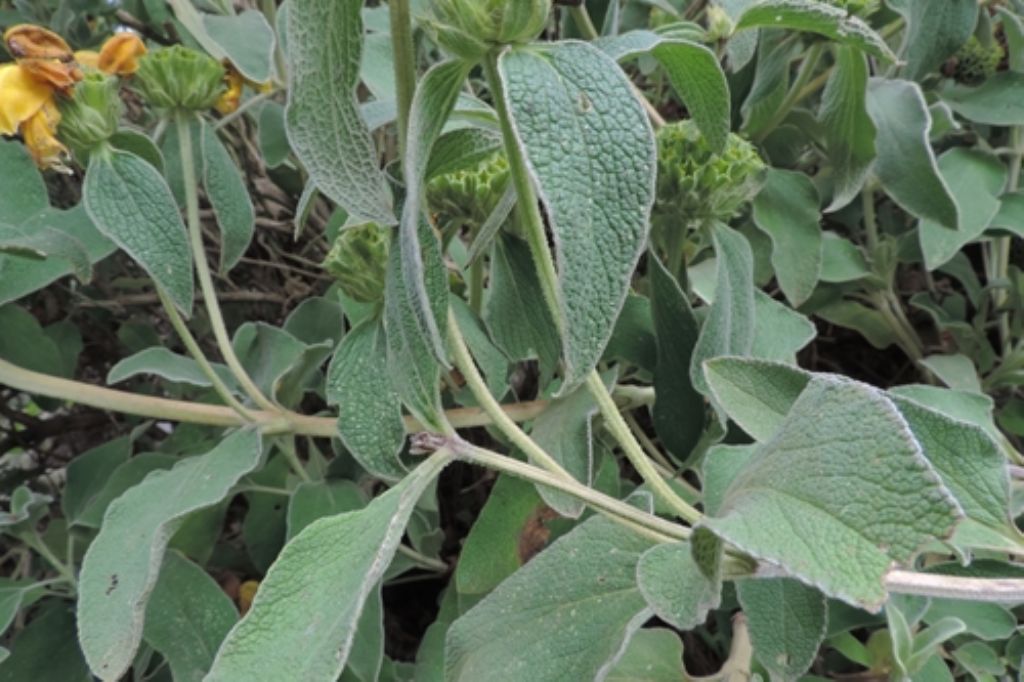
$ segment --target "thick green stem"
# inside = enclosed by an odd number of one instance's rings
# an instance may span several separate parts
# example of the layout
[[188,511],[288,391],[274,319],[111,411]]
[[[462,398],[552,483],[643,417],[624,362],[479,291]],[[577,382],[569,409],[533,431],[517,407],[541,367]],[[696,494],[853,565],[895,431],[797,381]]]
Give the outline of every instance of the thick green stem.
[[530,459],[560,478],[572,480],[571,475],[518,426],[502,409],[500,404],[492,397],[470,354],[454,314],[449,310],[449,333],[450,345],[454,363],[465,379],[471,391],[483,410],[491,417],[494,425],[517,447]]
[[409,0],[389,0],[392,47],[396,82],[397,121],[399,136],[401,158],[405,158],[408,130],[409,116],[416,86],[415,45],[414,44]]
[[486,57],[483,65],[487,82],[499,120],[513,185],[519,198],[518,208],[523,226],[540,279],[544,297],[560,332],[564,331],[564,320],[559,302],[555,264],[548,247],[544,223],[525,158],[516,139],[511,121],[511,113],[508,107],[497,65],[498,53],[491,53]]
[[[1024,126],[1012,126],[1010,130],[1010,146],[1012,151],[1009,160],[1007,181],[1005,189],[1006,193],[1013,193],[1019,188],[1022,166],[1024,162]],[[1011,252],[1012,238],[1007,236],[997,238],[991,243],[989,284],[999,281],[1005,282],[1008,276]],[[999,329],[1004,355],[1011,350],[1012,342],[1009,319],[1009,311],[1000,311],[999,316]],[[1002,307],[1007,302],[1008,294],[1006,288],[994,288],[991,293],[995,309]]]
[[198,202],[197,181],[195,174],[191,129],[192,114],[180,111],[176,116],[186,207],[187,225],[193,257],[203,299],[217,344],[224,360],[242,388],[259,407],[269,412],[277,412],[281,409],[266,398],[252,380],[235,354],[219,305],[203,244]]
[[197,363],[203,373],[210,381],[214,389],[222,400],[241,417],[250,422],[256,421],[252,413],[235,398],[231,391],[215,371],[177,310],[164,291],[158,285],[157,290],[158,296],[173,327],[184,344],[189,353]]
[[690,535],[690,529],[645,512],[638,508],[592,489],[571,479],[564,479],[531,465],[459,440],[450,446],[455,455],[467,461],[558,490],[578,498],[593,508],[617,520],[625,520],[634,531],[638,527],[655,534],[660,541],[669,542],[686,540]]
[[634,437],[611,397],[599,374],[595,370],[587,377],[587,387],[596,401],[605,422],[605,427],[615,438],[622,448],[625,455],[653,492],[655,496],[679,516],[690,523],[696,523],[702,518],[702,514],[679,497],[660,474]]

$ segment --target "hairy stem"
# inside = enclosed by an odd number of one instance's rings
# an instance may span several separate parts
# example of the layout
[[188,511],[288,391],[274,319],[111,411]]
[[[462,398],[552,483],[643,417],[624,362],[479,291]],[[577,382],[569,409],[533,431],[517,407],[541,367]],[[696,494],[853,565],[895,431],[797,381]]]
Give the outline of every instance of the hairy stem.
[[221,312],[203,244],[198,202],[197,181],[195,173],[190,121],[191,114],[179,112],[176,117],[183,181],[186,203],[186,215],[191,248],[204,303],[219,350],[224,360],[246,394],[263,410],[277,412],[280,408],[267,399],[249,376],[236,355]]
[[407,142],[409,116],[416,86],[415,47],[412,32],[412,25],[409,0],[390,0],[389,4],[392,45],[396,83],[397,120],[401,158],[405,158]]

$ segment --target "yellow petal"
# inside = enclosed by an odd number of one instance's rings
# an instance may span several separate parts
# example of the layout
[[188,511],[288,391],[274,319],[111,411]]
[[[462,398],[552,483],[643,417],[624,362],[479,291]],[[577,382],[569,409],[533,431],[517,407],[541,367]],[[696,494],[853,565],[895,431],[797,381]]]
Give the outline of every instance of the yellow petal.
[[135,73],[138,68],[138,58],[146,53],[146,47],[137,34],[126,32],[122,32],[114,35],[103,44],[99,55],[98,68],[107,74],[125,76]]
[[26,146],[39,168],[46,169],[68,170],[66,164],[69,154],[68,149],[55,137],[60,118],[60,112],[52,99],[21,125],[21,131]]
[[223,115],[227,115],[237,110],[240,104],[242,94],[243,86],[245,82],[241,74],[228,63],[226,66],[226,72],[225,79],[226,89],[215,104],[216,110]]
[[52,90],[48,85],[35,79],[18,64],[5,64],[0,66],[0,135],[14,135],[22,123],[34,115],[48,102],[52,102]]
[[59,35],[47,29],[29,24],[20,24],[11,27],[4,34],[4,40],[11,55],[17,59],[27,58],[34,59],[52,59],[69,63],[73,57],[70,47]]
[[99,60],[100,56],[98,52],[90,50],[82,50],[74,53],[75,61],[83,68],[95,70],[99,70]]

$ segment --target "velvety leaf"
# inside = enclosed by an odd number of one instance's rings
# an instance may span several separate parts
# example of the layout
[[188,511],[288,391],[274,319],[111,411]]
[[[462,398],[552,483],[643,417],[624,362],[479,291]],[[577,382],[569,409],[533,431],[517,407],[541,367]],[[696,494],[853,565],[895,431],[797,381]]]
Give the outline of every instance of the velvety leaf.
[[[116,363],[109,371],[106,379],[108,384],[116,384],[140,375],[154,375],[175,383],[182,383],[200,387],[208,387],[212,385],[209,379],[192,358],[176,354],[164,347],[158,346],[146,349]],[[227,367],[215,362],[212,367],[222,381],[229,387],[235,386],[235,379]]]
[[770,440],[782,426],[793,404],[807,386],[812,375],[802,370],[777,363],[753,359],[722,357],[710,361],[704,366],[708,384],[717,402],[736,423],[755,440],[762,442]]
[[49,207],[50,203],[46,186],[41,175],[24,145],[18,141],[3,139],[0,143],[0,170],[6,180],[0,190],[0,214],[5,222],[12,225],[17,225],[27,220],[40,211]]
[[413,313],[411,320],[415,322],[426,345],[441,364],[448,365],[445,338],[447,326],[447,297],[442,305],[432,298],[427,281],[427,266],[424,262],[424,251],[435,247],[423,245],[420,239],[437,241],[432,231],[421,226],[426,217],[425,192],[426,173],[431,151],[455,105],[456,100],[471,67],[460,59],[439,64],[430,69],[417,87],[409,116],[408,142],[403,167],[408,191],[402,212],[398,242],[401,264],[399,273],[404,294]]
[[924,623],[935,624],[946,618],[956,618],[963,623],[965,631],[979,639],[989,641],[1006,639],[1014,634],[1017,628],[1016,618],[1010,610],[1003,605],[950,599],[932,598],[923,617]]
[[553,373],[559,359],[559,340],[555,325],[547,306],[539,304],[544,298],[528,246],[523,240],[503,234],[496,240],[492,251],[489,294],[485,303],[484,319],[496,343],[510,359],[516,361],[537,358],[544,373]]
[[155,473],[117,499],[107,510],[100,532],[86,552],[79,580],[78,625],[80,642],[93,673],[105,680],[116,680],[129,668],[141,639],[147,601],[156,583],[167,542],[188,513],[218,503],[239,479],[257,466],[262,454],[260,434],[254,430],[241,430],[229,436],[207,454],[182,460],[171,471]]
[[25,629],[14,639],[10,655],[0,663],[0,682],[24,682],[28,680],[59,680],[63,682],[91,682],[92,678],[78,645],[75,634],[75,617],[71,606],[62,600],[52,600],[45,604]]
[[827,610],[825,597],[816,589],[792,579],[775,579],[743,580],[736,582],[737,595],[748,621],[748,628],[756,657],[769,672],[772,680],[797,680],[809,669],[826,634]]
[[869,80],[867,103],[868,113],[877,129],[876,147],[878,155],[873,171],[885,192],[900,206],[918,218],[930,220],[950,230],[957,230],[960,223],[959,211],[948,186],[941,176],[928,136],[931,125],[931,118],[920,88],[917,84],[905,81],[874,78]]
[[229,272],[243,256],[253,236],[255,225],[255,213],[248,190],[234,161],[211,126],[202,125],[203,184],[215,214],[221,235],[220,269],[223,274]]
[[658,61],[668,76],[670,82],[712,148],[718,150],[724,148],[729,131],[731,105],[728,84],[717,57],[711,50],[699,43],[658,34],[650,31],[631,31],[617,36],[598,40],[596,45],[615,60],[620,61],[648,54]]
[[327,373],[326,393],[329,403],[338,405],[338,431],[342,442],[360,465],[373,474],[387,480],[398,480],[408,472],[399,456],[405,441],[405,430],[398,396],[392,387],[387,371],[387,346],[382,324],[375,318],[369,318],[347,333],[336,351]]
[[951,260],[964,246],[982,235],[1000,209],[999,196],[1005,184],[1006,168],[999,159],[982,151],[964,148],[954,148],[943,154],[938,161],[939,170],[957,205],[960,217],[959,228],[956,232],[925,218],[919,223],[918,233],[926,267],[931,271]]
[[423,492],[448,462],[448,455],[438,453],[423,463],[401,482],[361,510],[320,519],[310,525],[286,545],[261,584],[249,613],[231,630],[216,657],[207,682],[261,679],[335,680],[349,657],[365,601],[373,592],[394,555],[415,504]]
[[[287,37],[290,87],[286,117],[289,138],[296,153],[319,188],[327,197],[341,205],[356,219],[395,225],[391,193],[379,164],[369,131],[359,112],[356,91],[359,84],[359,65],[362,51],[363,29],[361,16],[362,0],[292,0],[289,4]],[[326,74],[332,74],[329,86],[325,82]]]
[[543,48],[522,48],[503,53],[498,64],[518,144],[522,145],[554,233],[556,259],[559,267],[557,291],[563,334],[566,392],[581,383],[596,365],[608,341],[630,285],[632,273],[646,244],[650,210],[654,200],[655,144],[650,124],[627,79],[610,58],[589,44],[566,41]]
[[0,328],[3,332],[0,336],[0,358],[21,367],[46,374],[57,374],[62,364],[60,349],[54,341],[46,335],[42,327],[34,316],[23,308],[12,304],[0,306]]
[[942,98],[956,113],[973,122],[988,125],[1001,126],[1024,125],[1024,102],[1022,102],[1021,93],[1024,86],[1024,74],[1011,71],[1005,71],[996,74],[977,87],[954,85],[943,89],[941,93]]
[[636,568],[641,554],[651,547],[651,542],[601,517],[589,520],[555,542],[452,624],[447,635],[446,680],[453,682],[483,682],[527,679],[537,682],[600,679],[615,662],[629,636],[651,616],[636,584]]
[[708,386],[704,378],[703,365],[705,360],[724,355],[748,355],[752,347],[755,333],[755,310],[753,272],[753,259],[749,244],[740,233],[724,225],[717,225],[713,232],[714,244],[717,261],[717,282],[714,301],[702,328],[692,356],[690,372],[692,385],[704,394],[708,393]]
[[92,154],[84,181],[82,203],[97,229],[113,241],[144,269],[186,315],[191,314],[194,292],[192,257],[184,224],[171,192],[160,173],[144,160],[129,153],[112,149],[105,153]]
[[948,537],[962,513],[928,463],[898,410],[882,393],[865,385],[816,376],[797,400],[775,437],[763,445],[729,487],[717,516],[704,518],[702,525],[748,554],[776,565],[803,582],[814,585],[827,594],[869,610],[878,610],[887,598],[883,580],[893,562],[907,562],[925,542]]
[[704,398],[693,386],[689,371],[691,358],[699,333],[699,327],[689,302],[679,285],[657,258],[651,257],[648,263],[651,281],[651,306],[657,342],[657,363],[654,373],[654,385],[657,399],[653,408],[653,421],[655,430],[665,448],[680,462],[686,461],[703,433],[706,409]]
[[855,244],[833,232],[825,231],[823,235],[823,252],[821,282],[840,283],[854,281],[867,277],[871,274],[863,253]]
[[273,74],[273,57],[276,45],[275,34],[261,11],[249,9],[236,15],[225,16],[210,14],[202,14],[202,25],[210,39],[220,47],[223,54],[214,56],[227,58],[246,79],[256,83],[266,83]]
[[78,455],[68,463],[66,470],[66,481],[61,500],[61,509],[69,524],[74,524],[93,498],[100,492],[107,480],[117,467],[124,463],[131,454],[131,440],[127,437],[120,437],[109,441]]
[[951,354],[949,355],[931,355],[922,359],[921,363],[941,381],[951,388],[982,394],[982,389],[977,370],[972,360],[963,354]]
[[637,631],[629,642],[623,655],[604,679],[604,682],[683,682],[687,679],[682,668],[683,648],[682,642],[674,631],[662,628],[645,629]]
[[104,480],[102,486],[91,496],[78,516],[74,521],[76,525],[97,529],[101,527],[106,512],[111,503],[131,488],[139,484],[151,473],[158,470],[166,470],[172,468],[177,461],[174,456],[161,453],[142,453],[128,459],[116,467]]
[[532,484],[509,476],[501,476],[492,489],[485,504],[462,546],[454,578],[459,594],[484,596],[520,568],[534,553],[543,548],[548,532],[543,525],[543,503]]
[[0,257],[7,253],[19,260],[29,259],[39,261],[50,259],[58,259],[65,262],[70,267],[70,271],[81,283],[89,283],[92,278],[92,264],[90,256],[84,244],[62,230],[49,227],[40,227],[30,230],[19,229],[0,223]]
[[232,343],[239,359],[261,391],[283,406],[291,408],[296,407],[331,351],[332,342],[328,341],[312,345],[305,344],[283,329],[261,322],[246,322],[236,330]]
[[646,552],[641,557],[637,567],[637,584],[647,603],[658,617],[680,630],[689,630],[703,624],[709,610],[719,607],[721,597],[721,580],[710,580],[695,563],[689,543],[658,544]]
[[966,42],[974,30],[977,21],[978,11],[977,3],[973,0],[952,0],[936,3],[925,0],[909,0],[898,4],[893,7],[905,17],[907,26],[900,55],[904,63],[900,74],[905,78],[918,81],[931,72],[936,70]]
[[164,559],[158,580],[150,596],[146,614],[143,636],[147,643],[162,654],[168,663],[175,682],[201,682],[211,665],[216,652],[227,633],[238,620],[238,613],[232,601],[214,579],[201,568],[176,552],[168,552]]
[[509,366],[508,359],[491,338],[481,321],[475,314],[465,300],[453,294],[449,300],[450,309],[456,320],[475,361],[483,374],[490,393],[497,399],[501,399],[509,390],[508,374]]
[[357,510],[366,505],[366,495],[356,483],[347,480],[305,482],[296,487],[289,501],[287,516],[287,540],[293,538],[313,522],[324,517]]
[[770,169],[764,186],[755,199],[753,205],[753,215],[757,226],[772,238],[772,263],[779,286],[794,308],[804,303],[814,291],[820,276],[823,251],[818,192],[808,176],[800,172]]
[[736,31],[753,28],[782,28],[819,34],[841,44],[850,45],[885,61],[895,61],[896,57],[882,38],[860,19],[849,15],[845,10],[812,0],[763,0],[745,10],[736,24]]
[[866,109],[866,94],[868,78],[868,66],[866,57],[853,47],[839,47],[836,51],[836,63],[823,92],[818,116],[825,134],[826,149],[835,174],[832,201],[827,211],[835,211],[849,204],[861,191],[876,153],[875,141],[877,131]]
[[[534,421],[530,436],[576,480],[589,487],[593,485],[594,468],[592,420],[598,409],[595,400],[586,386],[580,386],[571,392],[554,399]],[[564,516],[578,519],[586,505],[579,499],[544,486],[538,486],[538,492],[547,504]],[[615,377],[613,372],[605,377],[605,384],[614,384]]]
[[[393,388],[403,403],[420,422],[436,430],[443,430],[443,418],[439,392],[440,367],[429,338],[424,335],[419,314],[406,292],[401,249],[396,237],[391,246],[386,279],[384,324],[386,332],[388,370]],[[423,249],[422,258],[425,268],[425,285],[434,320],[445,319],[449,293],[446,271],[440,251],[440,245],[430,226],[421,220],[419,226],[421,234],[419,241]]]

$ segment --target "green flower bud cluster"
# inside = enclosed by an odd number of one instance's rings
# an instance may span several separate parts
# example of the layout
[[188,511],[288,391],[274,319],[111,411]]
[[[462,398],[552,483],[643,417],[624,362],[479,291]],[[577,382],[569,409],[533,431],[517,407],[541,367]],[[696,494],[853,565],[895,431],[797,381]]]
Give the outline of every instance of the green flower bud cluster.
[[180,45],[148,53],[140,58],[135,80],[143,96],[151,106],[163,109],[205,110],[214,106],[224,89],[225,69],[219,62],[205,54]]
[[442,225],[459,224],[473,231],[481,227],[494,210],[506,191],[510,179],[508,163],[504,152],[497,151],[470,167],[439,175],[427,183],[427,201],[430,211],[437,216],[437,222]]
[[551,11],[551,0],[430,0],[435,21],[430,22],[438,41],[443,47],[464,58],[477,59],[483,55],[490,46],[523,43],[531,41],[543,31]]
[[84,163],[93,149],[107,140],[117,132],[122,109],[122,104],[118,91],[118,83],[117,79],[98,72],[89,72],[75,87],[71,97],[60,100],[61,118],[58,129],[58,136],[71,150],[78,159]]
[[730,134],[725,149],[717,155],[691,120],[663,126],[658,132],[658,169],[656,215],[677,222],[699,225],[718,220],[728,220],[747,202],[755,196],[763,183],[765,166],[753,145],[734,134]]
[[372,222],[361,225],[344,228],[337,238],[322,265],[327,272],[336,278],[341,289],[347,296],[359,302],[370,303],[383,299],[390,242],[390,230]]
[[998,43],[994,41],[990,45],[986,45],[973,34],[954,56],[953,60],[952,77],[958,82],[967,85],[977,85],[985,81],[996,73],[1005,56],[1004,48]]

